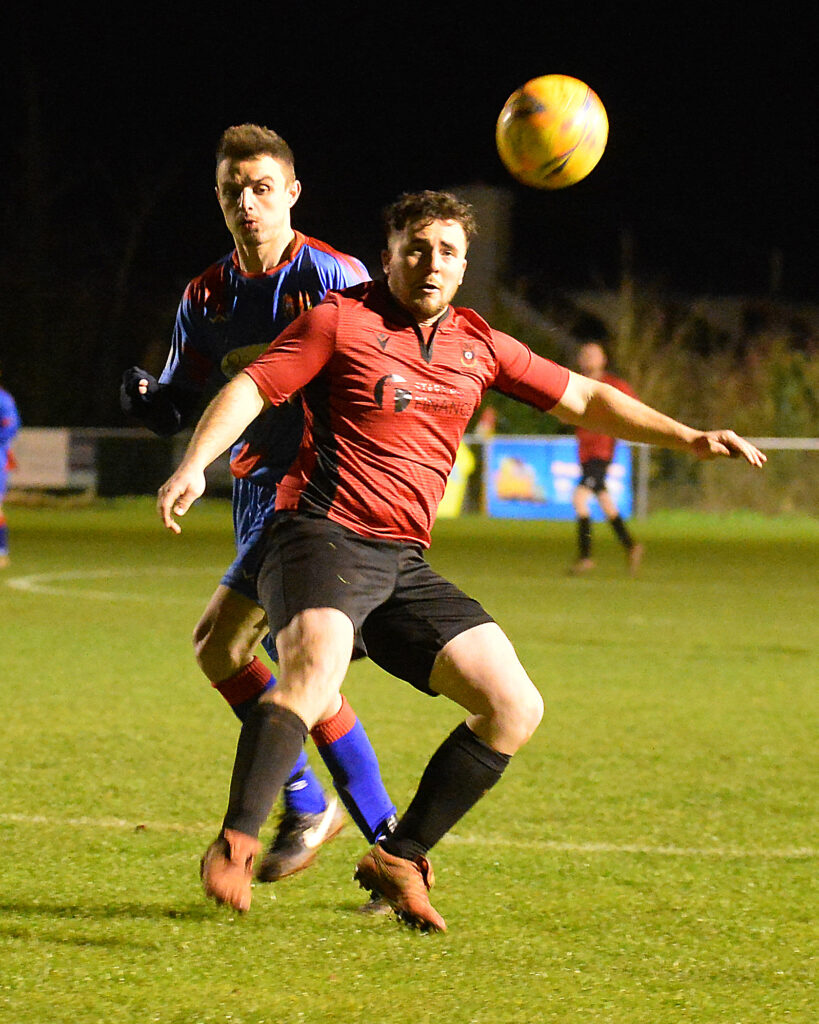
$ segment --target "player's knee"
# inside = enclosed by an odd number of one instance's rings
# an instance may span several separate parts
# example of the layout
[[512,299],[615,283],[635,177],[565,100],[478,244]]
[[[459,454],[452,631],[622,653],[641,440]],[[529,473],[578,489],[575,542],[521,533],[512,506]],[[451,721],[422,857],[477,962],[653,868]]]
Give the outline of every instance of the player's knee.
[[513,752],[523,746],[531,738],[541,721],[544,713],[544,703],[541,695],[531,682],[508,689],[493,701],[493,709],[496,725],[503,736],[503,743],[508,752]]
[[231,676],[241,669],[247,661],[246,646],[237,638],[231,639],[217,638],[207,623],[203,621],[196,625],[192,638],[195,659],[200,670],[213,683],[219,682]]
[[192,635],[192,642],[196,661],[200,669],[208,676],[207,666],[211,664],[215,646],[212,640],[213,635],[210,622],[206,619],[202,619],[197,623]]
[[230,675],[229,671],[225,672],[225,664],[227,660],[222,652],[218,655],[206,636],[200,640],[194,639],[194,654],[197,665],[203,674],[212,682],[218,682]]
[[532,684],[528,689],[516,706],[517,730],[517,737],[519,746],[525,744],[532,736],[542,720],[545,708],[543,698]]
[[195,627],[191,638],[195,656],[198,662],[202,654],[206,650],[209,633],[209,629],[204,619],[200,620]]

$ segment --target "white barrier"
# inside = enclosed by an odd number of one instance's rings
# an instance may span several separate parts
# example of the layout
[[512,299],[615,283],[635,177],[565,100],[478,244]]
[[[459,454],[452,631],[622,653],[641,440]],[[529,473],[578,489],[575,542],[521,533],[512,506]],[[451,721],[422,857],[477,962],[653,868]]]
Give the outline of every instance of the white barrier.
[[74,441],[71,430],[67,428],[22,428],[15,438],[12,446],[17,466],[11,475],[9,481],[11,487],[20,489],[69,490],[83,490],[93,487],[95,478],[93,466],[84,465],[80,451]]

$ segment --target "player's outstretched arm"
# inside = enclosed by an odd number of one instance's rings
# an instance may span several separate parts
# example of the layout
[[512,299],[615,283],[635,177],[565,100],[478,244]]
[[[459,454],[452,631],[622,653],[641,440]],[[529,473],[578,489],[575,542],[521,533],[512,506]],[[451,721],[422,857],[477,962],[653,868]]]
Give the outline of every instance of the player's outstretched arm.
[[752,444],[731,430],[700,431],[685,425],[606,384],[571,372],[566,390],[557,405],[551,410],[556,417],[567,423],[628,441],[640,442],[687,452],[699,459],[710,459],[723,456],[744,458],[751,466],[761,467],[766,461],[766,456]]
[[178,534],[182,528],[173,516],[184,516],[192,503],[205,492],[205,469],[240,436],[253,419],[269,404],[248,374],[240,373],[220,390],[205,410],[199,421],[181,462],[174,474],[160,487],[157,497],[157,511],[165,527]]

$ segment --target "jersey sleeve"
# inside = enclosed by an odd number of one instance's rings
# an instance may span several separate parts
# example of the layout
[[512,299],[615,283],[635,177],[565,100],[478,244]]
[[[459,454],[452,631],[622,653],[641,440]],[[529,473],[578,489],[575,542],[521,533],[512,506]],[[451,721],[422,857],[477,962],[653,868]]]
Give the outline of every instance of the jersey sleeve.
[[370,276],[363,264],[355,258],[341,255],[331,266],[326,274],[327,280],[323,282],[326,291],[341,290],[370,280]]
[[357,258],[337,250],[325,243],[313,238],[307,239],[317,272],[322,295],[329,291],[341,290],[370,280],[370,275],[363,263]]
[[268,350],[246,367],[244,372],[249,375],[262,393],[275,405],[288,400],[318,374],[330,360],[335,350],[336,329],[338,321],[338,306],[332,294],[317,306],[301,314],[272,342]]
[[492,333],[497,361],[497,374],[491,388],[546,412],[554,407],[563,395],[569,380],[569,369],[537,355],[525,344],[502,332],[493,329]]
[[159,383],[163,385],[172,384],[184,390],[199,393],[203,391],[213,370],[213,362],[198,342],[199,329],[193,311],[192,288],[190,284],[184,294],[177,311],[170,348],[165,366],[159,378]]
[[197,344],[197,327],[195,318],[192,314],[192,282],[186,289],[177,311],[170,347],[165,366],[158,379],[159,388],[143,406],[142,410],[132,409],[134,413],[144,420],[146,426],[161,436],[169,436],[179,431],[188,423],[210,378],[213,368],[213,362]]

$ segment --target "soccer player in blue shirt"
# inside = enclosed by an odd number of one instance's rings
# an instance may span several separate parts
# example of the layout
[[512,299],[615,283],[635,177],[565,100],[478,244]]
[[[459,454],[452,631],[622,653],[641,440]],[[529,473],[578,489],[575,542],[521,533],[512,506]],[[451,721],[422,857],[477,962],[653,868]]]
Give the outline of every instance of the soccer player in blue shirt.
[[[246,124],[225,130],[216,153],[216,195],[236,248],[189,283],[180,302],[167,363],[158,380],[137,366],[124,371],[121,394],[123,408],[160,435],[174,434],[191,421],[204,393],[220,387],[247,366],[293,318],[320,301],[325,293],[369,279],[363,263],[293,229],[290,213],[301,192],[291,151],[282,138],[267,128]],[[303,430],[303,406],[298,402],[272,408],[254,422],[232,448],[233,514],[237,556],[219,583],[194,631],[194,647],[199,667],[243,722],[275,677],[254,651],[261,642],[274,661],[278,658],[255,587],[261,539],[274,507],[276,484],[295,458]],[[376,757],[367,735],[344,697],[311,732],[349,814],[369,840],[388,834],[395,822],[395,808],[384,787]],[[320,845],[339,832],[344,818],[334,796],[328,801],[303,752],[284,789],[285,809],[275,838],[257,873],[262,881],[276,880],[310,865]]]
[[0,568],[4,568],[9,564],[8,541],[8,529],[3,510],[3,501],[7,488],[8,471],[14,467],[14,461],[11,449],[11,444],[19,429],[20,420],[16,404],[11,394],[0,385]]

